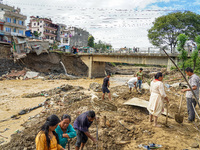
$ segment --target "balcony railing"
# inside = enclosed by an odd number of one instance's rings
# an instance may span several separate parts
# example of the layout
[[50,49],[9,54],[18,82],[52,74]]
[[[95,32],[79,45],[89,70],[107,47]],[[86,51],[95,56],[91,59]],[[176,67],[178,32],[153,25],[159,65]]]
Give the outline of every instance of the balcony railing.
[[44,32],[45,35],[47,35],[55,37],[56,35],[56,34],[48,32]]
[[5,11],[5,15],[11,16],[23,19],[24,20],[28,19],[27,18],[27,16],[13,12],[9,11]]
[[14,27],[26,29],[26,26],[21,25],[13,23],[5,22],[5,25]]
[[44,28],[55,31],[57,31],[57,28],[46,26],[44,26]]
[[0,35],[4,35],[6,33],[2,30],[0,30]]

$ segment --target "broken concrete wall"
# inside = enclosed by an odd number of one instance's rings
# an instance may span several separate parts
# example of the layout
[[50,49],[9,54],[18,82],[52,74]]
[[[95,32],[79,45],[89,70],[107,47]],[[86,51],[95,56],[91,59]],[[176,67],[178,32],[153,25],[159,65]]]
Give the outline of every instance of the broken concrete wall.
[[11,49],[11,45],[9,44],[0,44],[0,75],[1,77],[4,73],[5,74],[11,70],[22,70],[24,66],[22,66],[24,65],[17,62],[15,64],[14,61],[12,57]]

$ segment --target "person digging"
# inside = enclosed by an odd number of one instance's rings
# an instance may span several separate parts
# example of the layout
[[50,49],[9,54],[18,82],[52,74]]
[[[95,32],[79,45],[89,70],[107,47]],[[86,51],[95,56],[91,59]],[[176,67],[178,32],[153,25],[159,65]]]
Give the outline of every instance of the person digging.
[[132,78],[127,82],[129,87],[129,92],[131,95],[132,88],[135,88],[137,92],[137,83],[139,79],[140,81],[140,77],[134,77]]
[[[190,123],[194,121],[195,121],[195,113],[194,109],[196,105],[197,104],[193,96],[192,92],[189,87],[188,89],[182,89],[181,92],[186,92],[187,105],[188,115],[188,123]],[[200,82],[199,84],[200,79],[197,75],[193,73],[193,69],[192,69],[188,67],[188,68],[185,69],[185,73],[189,76],[189,84],[191,85],[193,92],[194,90],[195,95],[197,98],[198,100],[199,98],[199,90]],[[194,108],[193,107],[194,105]]]
[[91,125],[95,119],[95,112],[91,110],[92,111],[89,111],[85,112],[78,116],[74,122],[74,128],[76,131],[77,136],[77,140],[75,145],[75,147],[76,145],[75,150],[83,150],[84,147],[89,137],[95,144],[97,141],[96,137],[95,139],[91,134],[90,136],[89,130],[88,130]]

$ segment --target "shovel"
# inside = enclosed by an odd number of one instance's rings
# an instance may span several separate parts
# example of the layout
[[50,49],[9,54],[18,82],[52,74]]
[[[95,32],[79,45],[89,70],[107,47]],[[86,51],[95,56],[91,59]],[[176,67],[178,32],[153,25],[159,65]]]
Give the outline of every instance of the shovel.
[[167,101],[167,105],[166,118],[166,127],[170,127],[168,125],[168,105],[169,105]]
[[183,121],[183,115],[180,115],[182,103],[183,99],[183,95],[181,95],[181,99],[179,109],[177,114],[175,114],[175,121],[178,123],[182,123]]

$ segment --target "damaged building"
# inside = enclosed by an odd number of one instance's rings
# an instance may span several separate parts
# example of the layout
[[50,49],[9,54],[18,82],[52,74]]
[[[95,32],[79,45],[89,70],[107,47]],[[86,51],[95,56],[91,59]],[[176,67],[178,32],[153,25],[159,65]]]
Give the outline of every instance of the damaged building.
[[1,4],[0,5],[0,25],[1,23],[0,30],[1,37],[0,39],[1,41],[11,43],[11,40],[12,36],[24,37],[25,39],[25,32],[26,28],[25,21],[27,18],[27,16],[21,14],[21,12],[20,8],[14,9],[16,8],[7,5]]

